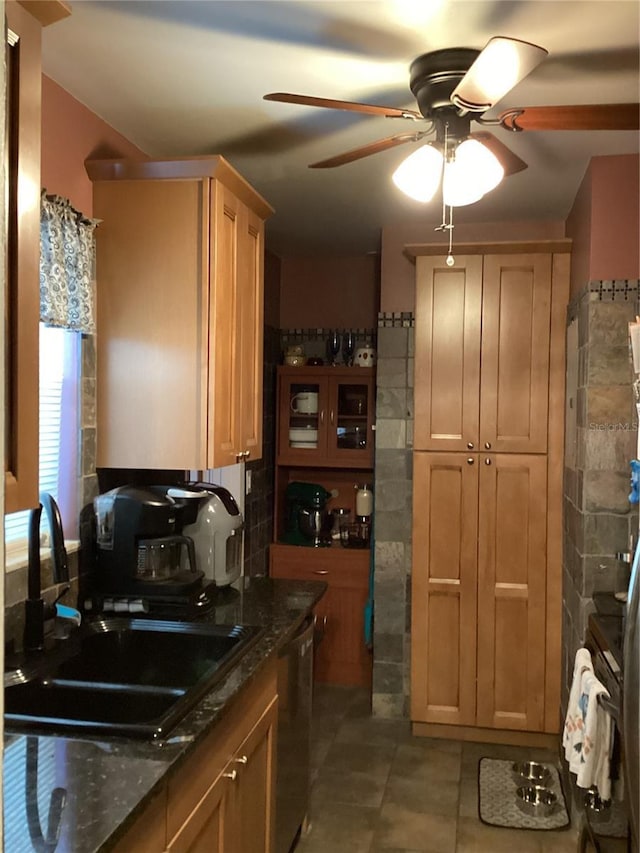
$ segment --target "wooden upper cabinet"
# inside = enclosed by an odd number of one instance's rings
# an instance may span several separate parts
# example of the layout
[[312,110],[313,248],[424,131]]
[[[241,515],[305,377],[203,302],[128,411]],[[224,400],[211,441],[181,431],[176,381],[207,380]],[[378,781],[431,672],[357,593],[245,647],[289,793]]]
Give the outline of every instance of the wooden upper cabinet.
[[547,438],[552,255],[542,253],[518,254],[470,255],[456,258],[455,266],[447,268],[444,257],[418,257],[417,262],[414,448],[428,450],[483,450],[526,453],[546,452]]
[[94,183],[94,215],[103,220],[97,231],[98,333],[98,463],[99,467],[203,469],[220,467],[261,456],[264,220],[272,211],[265,201],[219,156],[168,161],[88,161],[87,170]]

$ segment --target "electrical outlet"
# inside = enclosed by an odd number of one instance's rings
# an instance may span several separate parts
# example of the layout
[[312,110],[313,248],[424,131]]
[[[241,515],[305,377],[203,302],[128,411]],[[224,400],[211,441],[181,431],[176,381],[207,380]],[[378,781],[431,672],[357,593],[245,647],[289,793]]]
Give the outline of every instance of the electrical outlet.
[[250,495],[252,486],[252,474],[251,470],[245,470],[245,494]]

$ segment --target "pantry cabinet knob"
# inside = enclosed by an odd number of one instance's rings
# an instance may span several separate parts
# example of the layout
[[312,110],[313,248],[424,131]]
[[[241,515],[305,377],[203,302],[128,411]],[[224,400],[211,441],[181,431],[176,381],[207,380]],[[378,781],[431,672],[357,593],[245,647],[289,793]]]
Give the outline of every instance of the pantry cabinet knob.
[[491,448],[491,443],[489,442],[485,442],[484,447],[485,449],[490,450]]
[[474,464],[474,459],[473,457],[469,457],[468,459],[467,457],[467,464],[472,465]]
[[474,446],[473,442],[468,442],[467,444],[467,448],[471,450],[472,448],[473,450]]
[[484,463],[484,464],[488,466],[492,464],[491,459],[489,458],[485,458]]
[[234,762],[239,764],[246,765],[248,762],[248,758],[245,754],[241,756],[234,759]]
[[225,778],[228,778],[234,782],[237,777],[237,771],[234,769],[221,775]]

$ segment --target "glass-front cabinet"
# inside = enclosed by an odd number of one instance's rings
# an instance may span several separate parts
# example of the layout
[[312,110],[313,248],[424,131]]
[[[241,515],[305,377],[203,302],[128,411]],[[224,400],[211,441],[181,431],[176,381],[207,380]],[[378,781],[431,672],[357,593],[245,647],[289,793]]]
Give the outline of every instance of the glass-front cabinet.
[[280,463],[306,465],[326,465],[336,467],[371,467],[373,463],[373,443],[374,433],[373,410],[374,382],[372,369],[355,367],[286,367],[279,367],[278,379],[279,383],[278,456]]

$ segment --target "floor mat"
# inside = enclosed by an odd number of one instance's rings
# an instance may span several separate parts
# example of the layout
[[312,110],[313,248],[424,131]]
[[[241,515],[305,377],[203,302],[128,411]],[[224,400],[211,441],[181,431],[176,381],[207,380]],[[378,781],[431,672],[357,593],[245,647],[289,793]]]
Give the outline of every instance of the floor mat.
[[512,776],[513,760],[485,758],[480,759],[478,767],[478,808],[480,820],[489,825],[512,828],[550,830],[558,830],[569,826],[569,818],[558,771],[551,763],[544,764],[550,771],[550,779],[546,787],[553,791],[557,797],[555,809],[550,816],[531,816],[523,812],[517,804],[516,791],[519,785]]

